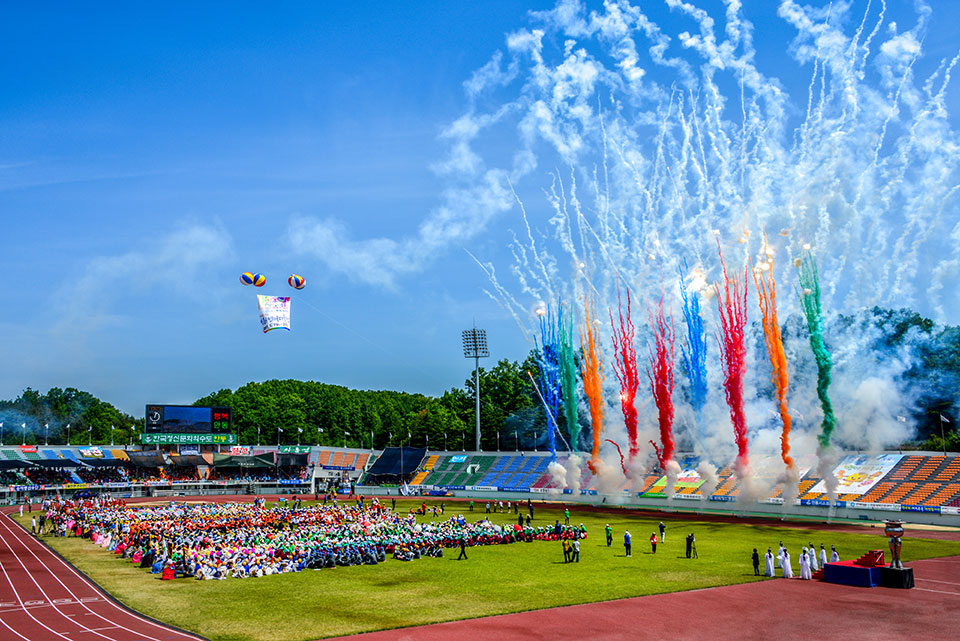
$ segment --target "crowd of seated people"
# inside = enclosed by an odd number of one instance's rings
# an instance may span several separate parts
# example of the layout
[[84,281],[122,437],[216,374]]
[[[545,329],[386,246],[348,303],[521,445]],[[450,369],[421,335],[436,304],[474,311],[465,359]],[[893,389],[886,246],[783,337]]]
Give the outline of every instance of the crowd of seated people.
[[84,482],[92,484],[114,483],[125,482],[127,478],[126,470],[120,467],[100,467],[96,468],[78,468],[76,473]]
[[41,468],[40,467],[25,470],[25,475],[29,480],[29,484],[40,485],[54,485],[74,482],[70,471],[62,468]]
[[16,470],[7,470],[3,471],[0,471],[0,485],[17,485],[32,484],[28,478],[20,471]]

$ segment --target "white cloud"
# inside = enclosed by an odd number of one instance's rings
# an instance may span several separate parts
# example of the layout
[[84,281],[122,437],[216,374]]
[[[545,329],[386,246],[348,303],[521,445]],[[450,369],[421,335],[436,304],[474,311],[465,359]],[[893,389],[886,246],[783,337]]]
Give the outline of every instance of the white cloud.
[[144,248],[117,255],[94,257],[82,269],[81,275],[56,291],[54,308],[59,314],[54,327],[59,332],[91,331],[107,325],[121,324],[125,321],[124,298],[130,294],[155,289],[172,291],[182,296],[193,298],[208,297],[215,269],[233,256],[232,241],[225,229],[213,225],[193,224],[180,227],[161,237],[144,239]]

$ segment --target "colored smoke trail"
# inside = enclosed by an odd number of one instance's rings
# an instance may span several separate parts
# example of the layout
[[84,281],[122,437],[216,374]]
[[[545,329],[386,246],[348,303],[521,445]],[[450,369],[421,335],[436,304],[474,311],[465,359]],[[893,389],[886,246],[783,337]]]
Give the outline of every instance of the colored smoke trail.
[[559,376],[558,329],[551,312],[547,310],[539,319],[540,336],[537,347],[537,355],[540,373],[540,382],[545,410],[548,414],[548,446],[553,460],[556,461],[556,445],[555,422],[559,408],[562,402]]
[[790,454],[790,444],[789,440],[792,422],[788,409],[787,393],[789,384],[788,366],[777,316],[776,285],[773,269],[774,262],[772,249],[765,244],[765,255],[760,263],[753,271],[753,278],[758,295],[765,342],[772,369],[771,378],[776,390],[778,409],[782,422],[781,449],[781,458],[788,469],[794,468],[794,461]]
[[747,321],[747,278],[746,267],[742,281],[739,277],[729,278],[718,243],[723,276],[722,289],[719,283],[714,285],[718,300],[718,309],[720,317],[720,334],[717,339],[719,344],[724,372],[723,384],[733,426],[738,452],[736,466],[737,478],[745,479],[749,472],[749,459],[747,429],[743,398],[744,378],[746,371],[746,351],[744,331]]
[[619,445],[614,441],[610,439],[604,439],[608,442],[614,445],[616,448],[620,457],[621,467],[623,471],[624,476],[629,476],[627,470],[625,463],[624,457],[621,449]]
[[800,285],[800,301],[807,324],[809,339],[817,367],[817,393],[823,413],[822,428],[817,440],[822,451],[830,447],[831,436],[836,424],[832,403],[827,392],[831,382],[832,360],[824,342],[822,314],[820,297],[821,293],[816,262],[811,253],[808,252],[804,259],[800,259],[796,262]]
[[690,404],[694,412],[697,439],[701,441],[704,435],[703,414],[707,391],[707,371],[706,367],[707,349],[706,332],[700,309],[700,294],[696,291],[688,295],[687,276],[687,264],[685,259],[679,267],[682,310],[687,329],[686,342],[681,344],[681,356],[687,375],[689,387]]
[[635,404],[635,399],[639,384],[636,356],[634,344],[635,329],[631,319],[631,298],[629,287],[627,293],[627,305],[625,317],[618,289],[618,303],[619,327],[613,322],[612,311],[610,316],[614,349],[614,355],[613,364],[615,373],[620,384],[620,400],[628,437],[629,455],[631,462],[635,458],[639,450],[637,442],[637,430],[638,416]]
[[650,351],[649,364],[647,371],[652,393],[658,410],[658,419],[661,441],[660,446],[650,440],[656,452],[660,468],[665,470],[669,461],[673,460],[675,445],[672,428],[674,409],[672,398],[674,387],[674,354],[675,334],[672,313],[668,324],[664,311],[664,298],[662,294],[656,307],[656,313],[651,315],[651,325],[654,331],[655,348]]
[[579,451],[580,434],[579,415],[577,401],[577,383],[578,365],[573,342],[573,330],[574,324],[572,311],[566,317],[563,312],[563,306],[561,302],[558,306],[557,323],[558,330],[557,337],[559,375],[564,405],[564,410],[569,438],[569,446],[571,451]]
[[580,371],[584,389],[590,410],[593,442],[591,458],[587,463],[593,473],[597,474],[600,460],[599,451],[603,426],[603,407],[604,403],[602,386],[604,379],[602,371],[602,355],[599,348],[598,328],[594,327],[594,320],[591,314],[591,308],[589,300],[585,298],[584,309],[584,322],[581,328],[581,343],[582,359],[580,365]]

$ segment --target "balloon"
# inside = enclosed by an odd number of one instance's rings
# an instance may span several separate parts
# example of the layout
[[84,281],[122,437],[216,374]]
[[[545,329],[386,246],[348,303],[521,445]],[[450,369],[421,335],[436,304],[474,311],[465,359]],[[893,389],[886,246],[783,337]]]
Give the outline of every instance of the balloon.
[[250,272],[244,272],[240,277],[242,284],[246,286],[254,284],[254,274]]
[[266,282],[266,277],[258,273],[253,275],[253,285],[256,287],[262,287]]
[[305,280],[301,275],[293,274],[288,278],[288,282],[291,287],[298,290],[302,289],[305,285]]

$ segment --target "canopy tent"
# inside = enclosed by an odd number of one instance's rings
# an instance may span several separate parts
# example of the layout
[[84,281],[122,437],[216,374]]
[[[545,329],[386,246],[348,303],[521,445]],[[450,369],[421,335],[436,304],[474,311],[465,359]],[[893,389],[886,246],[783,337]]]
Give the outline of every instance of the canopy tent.
[[184,455],[170,455],[171,465],[178,466],[190,467],[208,465],[207,461],[200,455]]
[[23,460],[12,460],[0,459],[0,470],[23,469],[31,467],[33,463]]
[[33,461],[33,464],[39,467],[50,468],[71,468],[84,467],[85,465],[75,460],[66,458],[61,459],[41,459]]
[[149,451],[147,452],[131,452],[128,454],[132,462],[141,467],[164,467],[167,463],[162,453],[155,451]]
[[426,448],[399,447],[387,447],[368,471],[368,476],[377,477],[396,477],[402,480],[407,478],[420,466],[427,452]]
[[231,467],[264,469],[274,467],[273,453],[254,456],[225,455],[215,454],[213,464],[215,468],[227,468]]
[[118,467],[124,465],[127,461],[120,460],[115,458],[107,458],[105,459],[87,459],[82,462],[87,466],[99,468],[114,467]]
[[277,466],[305,466],[308,464],[309,454],[290,454],[282,453],[277,455]]

